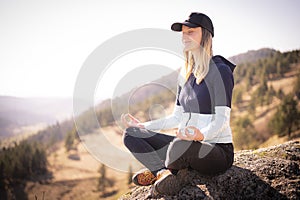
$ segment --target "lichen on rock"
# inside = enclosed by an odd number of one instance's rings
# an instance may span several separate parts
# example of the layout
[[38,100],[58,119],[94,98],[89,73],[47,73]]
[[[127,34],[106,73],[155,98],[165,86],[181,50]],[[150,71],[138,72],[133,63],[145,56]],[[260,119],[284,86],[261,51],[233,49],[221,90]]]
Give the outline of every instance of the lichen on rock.
[[223,174],[212,176],[205,176],[200,174],[194,170],[189,170],[185,178],[188,183],[176,196],[151,195],[152,186],[142,187],[135,187],[128,193],[119,198],[122,200],[141,199],[159,199],[164,200],[195,199],[278,199],[300,199],[300,170],[299,166],[300,156],[300,145],[299,141],[291,141],[286,143],[266,148],[255,150],[245,150],[236,152],[233,166]]

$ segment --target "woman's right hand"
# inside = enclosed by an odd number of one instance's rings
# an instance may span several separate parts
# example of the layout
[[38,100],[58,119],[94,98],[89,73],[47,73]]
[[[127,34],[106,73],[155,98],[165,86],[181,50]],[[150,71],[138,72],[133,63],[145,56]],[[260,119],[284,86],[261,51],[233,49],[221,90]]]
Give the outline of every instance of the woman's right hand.
[[201,141],[205,138],[204,137],[200,130],[197,128],[193,126],[188,126],[181,130],[179,130],[176,132],[176,136],[181,139],[183,140],[194,141]]
[[140,121],[136,118],[131,115],[132,114],[126,113],[128,114],[122,114],[121,117],[122,122],[126,128],[131,127],[135,127],[144,128],[144,124],[143,126]]

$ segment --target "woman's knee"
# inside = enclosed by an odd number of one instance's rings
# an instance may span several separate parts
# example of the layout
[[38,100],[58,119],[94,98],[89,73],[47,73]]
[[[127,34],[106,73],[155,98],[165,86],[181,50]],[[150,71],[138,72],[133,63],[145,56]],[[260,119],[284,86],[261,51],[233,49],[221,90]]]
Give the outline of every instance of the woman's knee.
[[182,153],[182,154],[186,152],[188,150],[192,143],[192,141],[182,140],[177,138],[175,139],[171,142],[169,147],[168,149],[168,153],[172,154],[173,153]]
[[130,127],[126,128],[123,134],[123,139],[122,137],[124,145],[127,147],[134,143],[137,139],[139,139],[140,132],[141,132],[140,128],[136,127]]
[[165,163],[166,167],[170,168],[174,168],[175,166],[173,165],[183,164],[187,162],[186,158],[187,152],[189,148],[192,143],[191,141],[182,140],[178,139],[175,139],[170,145],[167,151],[167,155]]
[[124,134],[129,134],[129,135],[137,131],[138,130],[140,129],[137,127],[129,127],[125,129]]
[[131,136],[131,132],[133,132],[133,127],[130,127],[126,128],[123,134],[123,139],[122,137],[123,141],[123,144],[127,147],[131,144],[134,138]]

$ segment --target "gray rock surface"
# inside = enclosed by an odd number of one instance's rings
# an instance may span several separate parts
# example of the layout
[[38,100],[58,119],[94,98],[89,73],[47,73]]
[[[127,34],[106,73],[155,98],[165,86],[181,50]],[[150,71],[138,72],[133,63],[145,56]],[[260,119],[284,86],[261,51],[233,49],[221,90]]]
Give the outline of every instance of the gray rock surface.
[[144,199],[178,200],[185,199],[264,199],[300,199],[300,170],[299,166],[300,162],[300,145],[299,141],[291,141],[286,143],[267,148],[255,150],[249,150],[239,151],[235,153],[235,160],[233,166],[223,174],[212,176],[203,176],[193,170],[187,171],[187,175],[185,178],[187,182],[186,186],[175,196],[164,196],[160,195],[154,196],[150,194],[152,186],[142,187],[136,187],[120,198],[121,200]]

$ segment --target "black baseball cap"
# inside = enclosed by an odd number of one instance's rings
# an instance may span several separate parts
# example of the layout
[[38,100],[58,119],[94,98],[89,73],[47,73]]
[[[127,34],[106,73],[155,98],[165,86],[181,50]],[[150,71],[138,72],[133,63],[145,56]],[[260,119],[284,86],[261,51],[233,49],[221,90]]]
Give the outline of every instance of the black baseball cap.
[[172,24],[171,29],[174,31],[178,31],[178,32],[182,31],[182,25],[188,26],[188,27],[192,28],[201,27],[207,29],[212,35],[213,38],[214,34],[214,29],[213,24],[210,18],[206,15],[202,13],[194,12],[190,14],[189,19],[188,19],[183,22],[182,23],[178,22]]

